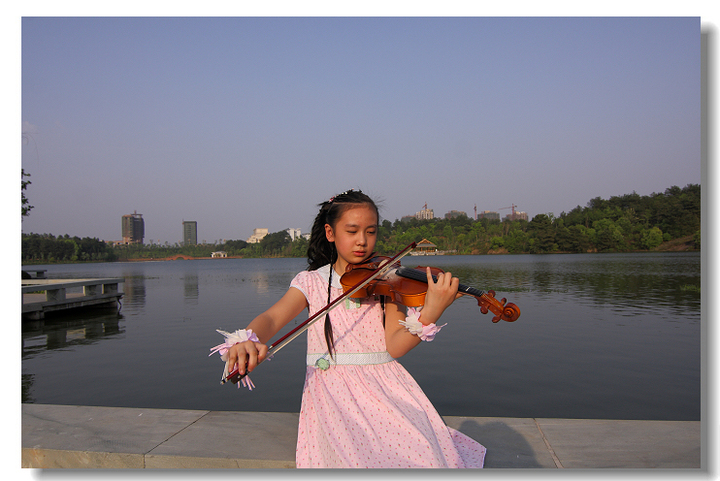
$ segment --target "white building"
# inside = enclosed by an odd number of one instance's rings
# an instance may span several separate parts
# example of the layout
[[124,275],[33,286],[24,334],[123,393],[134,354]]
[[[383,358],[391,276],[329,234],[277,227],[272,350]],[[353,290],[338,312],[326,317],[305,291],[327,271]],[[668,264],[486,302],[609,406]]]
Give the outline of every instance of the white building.
[[251,244],[255,243],[259,243],[264,237],[268,235],[268,228],[255,228],[252,235],[247,240],[247,242]]
[[291,241],[295,241],[297,239],[302,235],[301,230],[300,228],[288,228],[287,231],[291,239]]

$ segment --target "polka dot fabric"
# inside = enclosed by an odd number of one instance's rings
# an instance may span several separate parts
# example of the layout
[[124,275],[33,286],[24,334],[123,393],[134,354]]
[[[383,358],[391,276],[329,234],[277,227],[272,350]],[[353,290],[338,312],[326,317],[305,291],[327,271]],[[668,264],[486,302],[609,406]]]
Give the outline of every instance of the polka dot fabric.
[[[302,468],[482,468],[484,461],[485,447],[463,434],[447,426],[411,375],[396,361],[375,365],[333,365],[325,371],[312,366],[307,367],[300,415],[296,456],[296,466]],[[380,303],[371,299],[364,299],[359,302],[350,301],[332,310],[330,314],[334,334],[336,353],[358,353],[381,352],[386,350]],[[305,293],[312,314],[326,305],[329,265],[315,271],[305,271],[298,274],[290,285]],[[324,335],[324,318],[308,328],[308,353],[323,353],[327,351]],[[342,294],[337,274],[333,273],[332,299]]]

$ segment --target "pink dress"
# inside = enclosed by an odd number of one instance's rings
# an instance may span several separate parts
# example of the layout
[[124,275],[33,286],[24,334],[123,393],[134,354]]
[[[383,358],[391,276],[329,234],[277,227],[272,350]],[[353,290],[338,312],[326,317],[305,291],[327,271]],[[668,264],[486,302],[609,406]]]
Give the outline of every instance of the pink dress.
[[[330,312],[338,364],[333,363],[327,354],[323,319],[317,321],[308,330],[308,351],[309,365],[319,356],[331,362],[325,370],[312,364],[307,366],[300,414],[295,466],[304,468],[482,468],[484,463],[485,447],[463,434],[447,426],[411,375],[395,359],[376,360],[387,355],[380,303],[374,299],[348,300]],[[329,265],[315,271],[303,271],[290,284],[306,295],[311,315],[327,304]],[[371,364],[340,364],[342,356],[348,357],[348,353],[362,353],[360,359]],[[342,294],[337,273],[333,273],[331,300]]]

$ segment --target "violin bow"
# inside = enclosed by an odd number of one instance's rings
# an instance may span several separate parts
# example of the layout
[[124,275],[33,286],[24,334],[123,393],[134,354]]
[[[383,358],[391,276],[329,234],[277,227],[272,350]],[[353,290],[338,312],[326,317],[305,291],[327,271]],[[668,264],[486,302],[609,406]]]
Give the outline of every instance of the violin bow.
[[[396,255],[357,284],[352,288],[328,304],[270,346],[265,359],[269,359],[280,350],[304,332],[325,314],[334,308],[347,298],[350,297],[375,279],[388,271],[392,266],[416,247],[416,242],[413,242]],[[237,368],[234,368],[228,375],[221,380],[221,384],[225,384],[229,380],[237,376],[238,381],[248,374],[240,376]]]

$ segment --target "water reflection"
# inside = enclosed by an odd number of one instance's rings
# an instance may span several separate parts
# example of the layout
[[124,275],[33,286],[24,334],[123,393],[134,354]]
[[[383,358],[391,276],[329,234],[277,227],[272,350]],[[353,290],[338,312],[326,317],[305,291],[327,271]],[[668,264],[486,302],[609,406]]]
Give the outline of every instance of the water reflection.
[[113,337],[122,335],[125,331],[121,324],[123,317],[118,311],[110,313],[94,313],[57,316],[35,321],[24,321],[22,328],[22,358],[24,359],[32,357],[44,351],[73,348],[101,341]]
[[253,283],[257,293],[260,294],[264,294],[268,293],[270,289],[270,285],[269,278],[267,274],[263,272],[257,272],[250,280],[250,282]]
[[199,283],[197,274],[186,274],[184,277],[184,299],[185,303],[197,305],[199,296]]
[[[42,320],[29,320],[22,323],[21,339],[22,347],[22,359],[24,363],[37,358],[41,360],[53,351],[75,351],[113,338],[122,339],[126,329],[122,326],[123,316],[116,311],[110,312],[106,309],[84,309],[79,313],[49,316]],[[35,388],[36,376],[34,372],[23,372],[21,388],[22,396],[22,402],[37,402],[32,395]],[[37,368],[46,371],[52,371],[58,368],[51,361],[41,362]]]
[[520,256],[531,262],[520,264],[516,263],[500,264],[491,261],[486,264],[456,265],[448,259],[439,259],[437,263],[461,278],[461,282],[485,290],[492,289],[509,297],[514,293],[527,292],[550,294],[566,294],[581,302],[589,302],[596,306],[621,305],[625,308],[660,310],[672,310],[677,313],[700,310],[700,283],[699,256],[666,254],[611,255],[566,255]]
[[146,293],[145,277],[126,273],[121,276],[125,279],[122,288],[124,294],[121,301],[124,306],[131,309],[134,308],[141,308],[145,305]]

